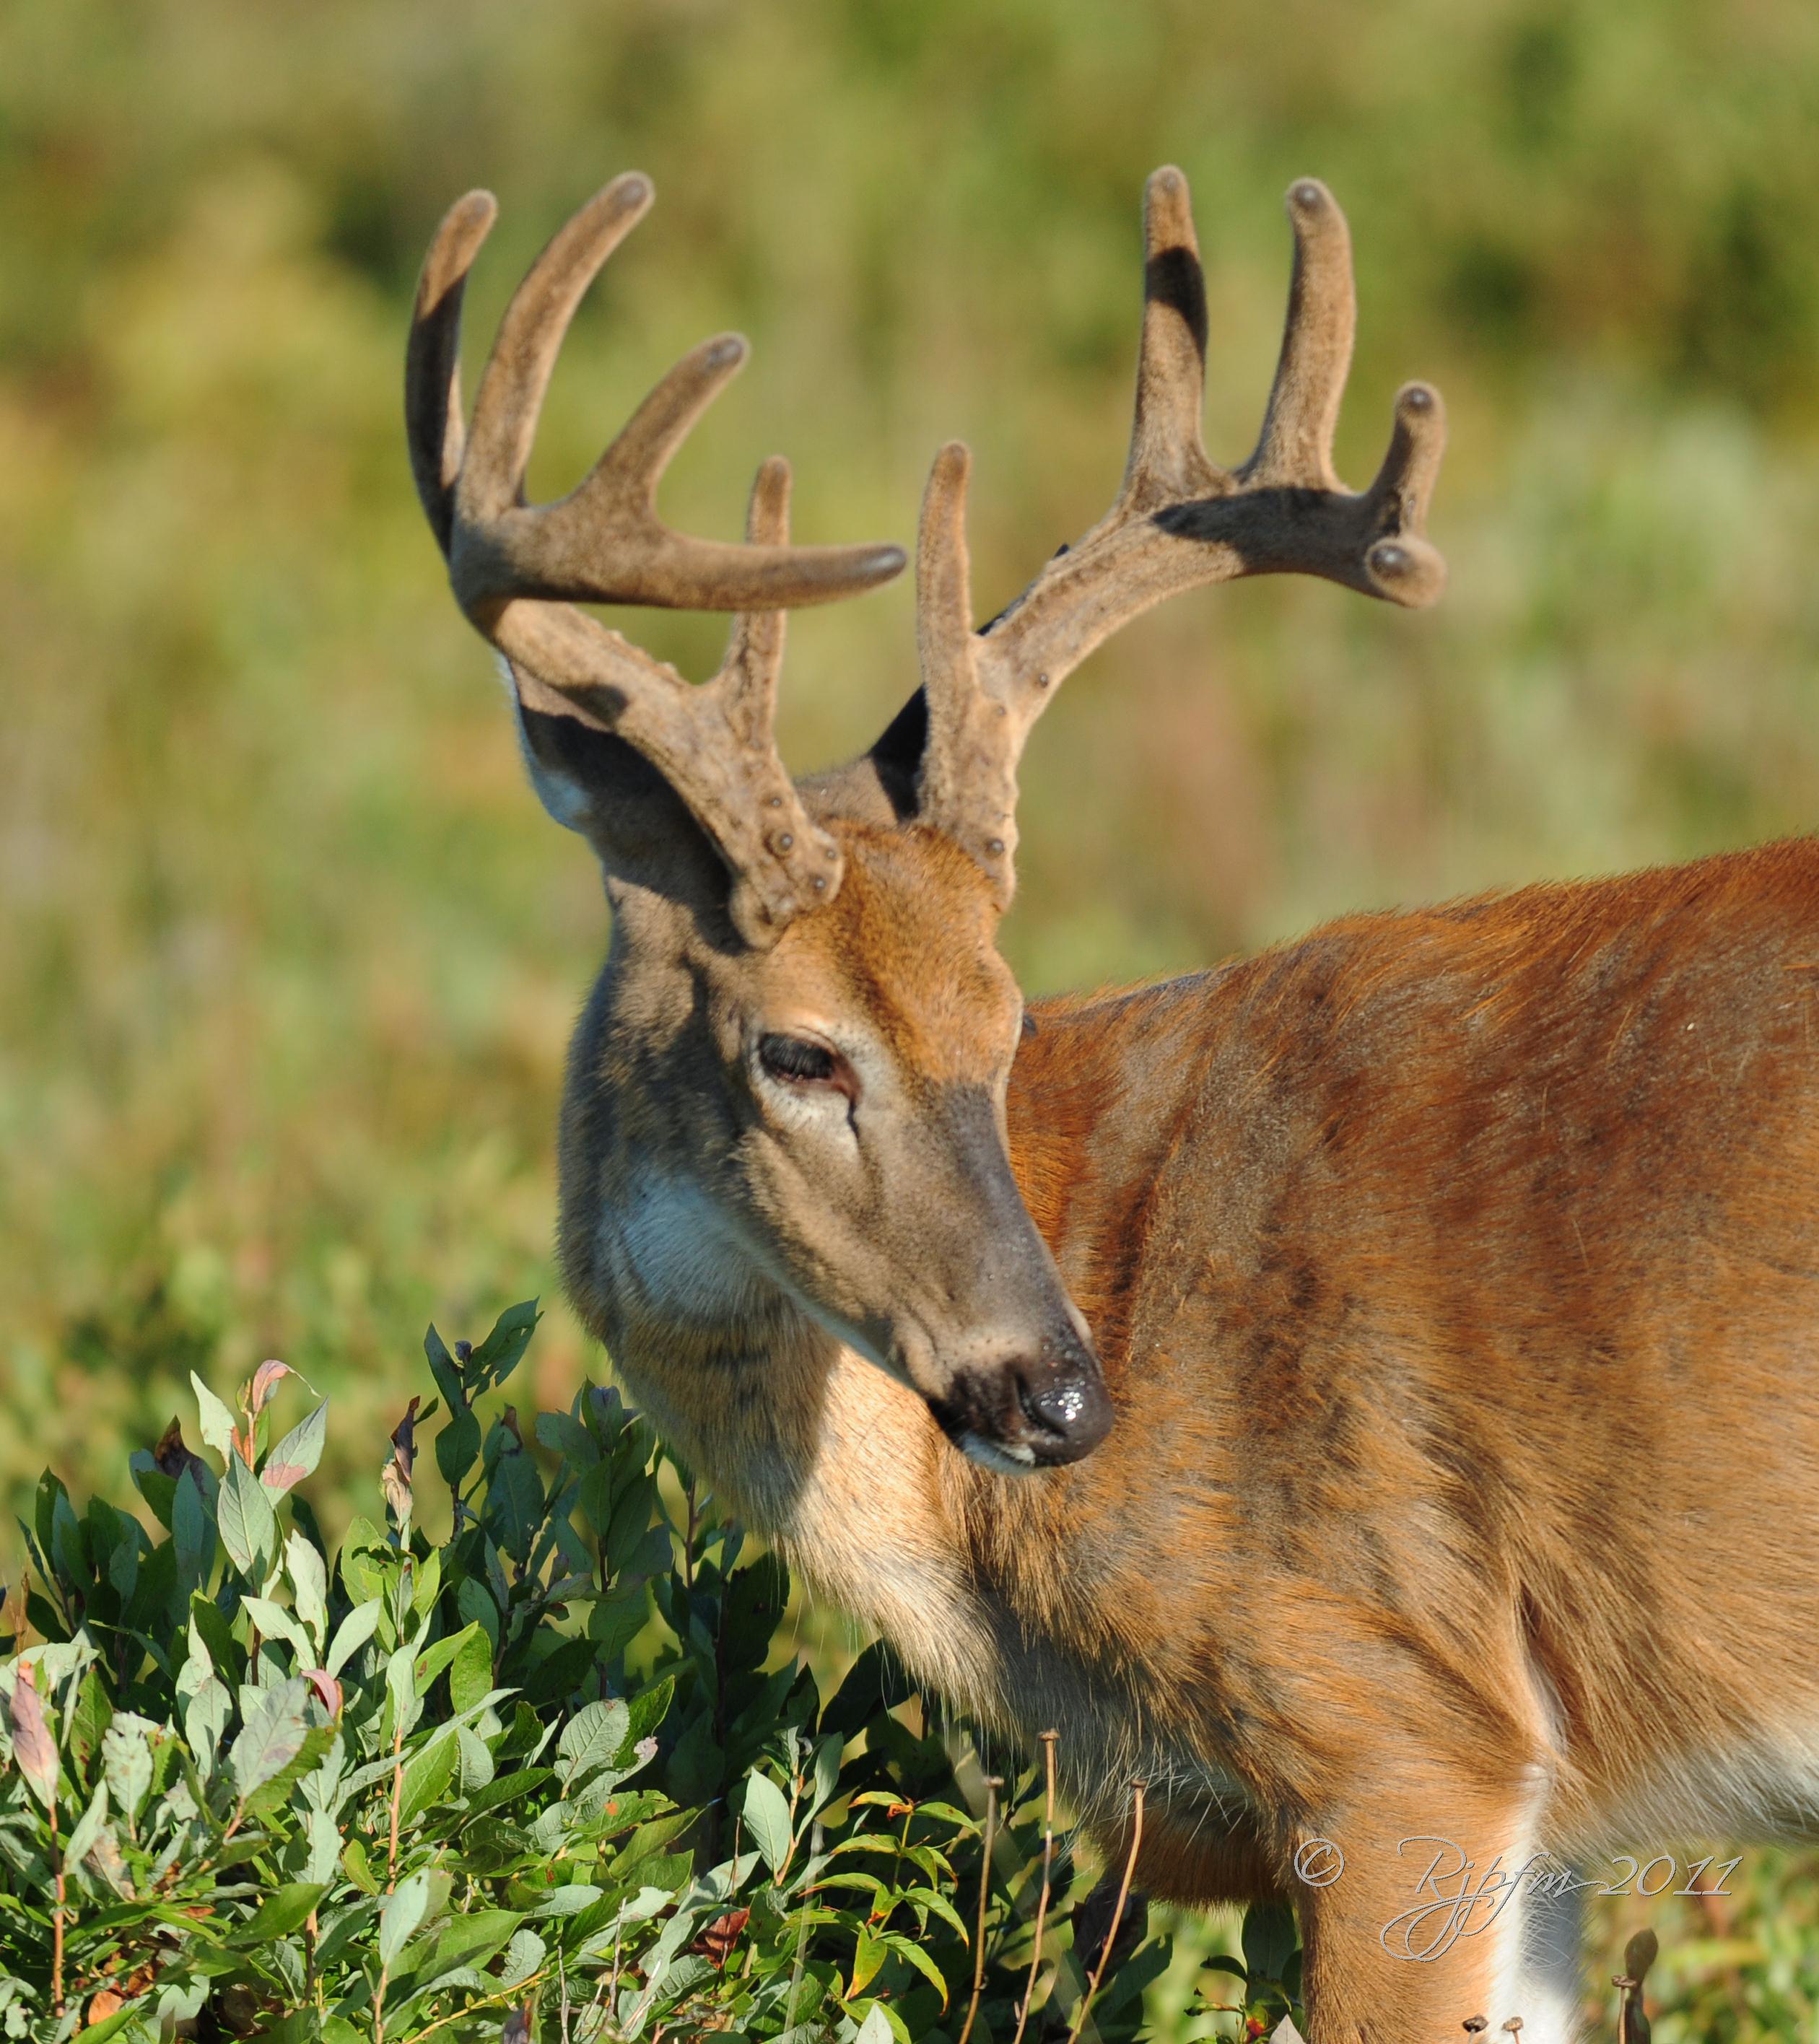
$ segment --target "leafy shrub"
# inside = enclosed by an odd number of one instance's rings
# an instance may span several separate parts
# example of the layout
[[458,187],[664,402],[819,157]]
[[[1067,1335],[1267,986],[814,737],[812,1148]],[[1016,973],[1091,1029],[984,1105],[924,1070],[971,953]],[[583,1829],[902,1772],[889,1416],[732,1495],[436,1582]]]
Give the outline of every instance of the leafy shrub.
[[[948,1743],[927,1731],[887,1656],[871,1647],[825,1698],[810,1670],[778,1649],[790,1584],[778,1557],[752,1550],[611,1389],[586,1385],[567,1412],[539,1415],[530,1440],[495,1394],[521,1359],[538,1318],[534,1302],[510,1310],[477,1347],[425,1339],[436,1397],[411,1399],[379,1472],[383,1523],[356,1518],[333,1556],[299,1489],[323,1454],[325,1404],[272,1442],[274,1403],[294,1372],[268,1362],[243,1389],[236,1413],[196,1380],[202,1456],[172,1424],[131,1471],[152,1526],[98,1498],[81,1515],[52,1474],[37,1489],[27,1583],[0,1604],[0,2034],[40,2039],[240,2035],[380,2044],[423,2038],[652,2039],[710,2031],[806,2043],[911,2044],[960,2034],[1009,2038],[1032,1979],[1030,2037],[1061,2034],[1082,1983],[1067,1949],[1079,1872],[1029,1777],[996,1832],[990,1881],[977,1896],[987,1840],[958,1788]],[[1167,1963],[1167,1942],[1144,1937],[1102,1984],[1089,2020],[1108,2039],[1135,2034],[1143,1985]],[[439,1413],[433,1463],[448,1497],[448,1537],[429,1539],[420,1435]]]

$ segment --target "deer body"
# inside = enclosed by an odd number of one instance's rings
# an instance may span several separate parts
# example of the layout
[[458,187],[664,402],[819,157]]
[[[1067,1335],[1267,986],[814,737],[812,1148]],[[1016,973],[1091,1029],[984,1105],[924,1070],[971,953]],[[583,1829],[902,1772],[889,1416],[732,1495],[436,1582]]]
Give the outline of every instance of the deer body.
[[[1819,842],[1802,841],[1619,880],[1541,887],[1408,915],[1359,916],[1205,976],[1032,1009],[1007,1091],[1010,1154],[1023,1195],[1094,1332],[1118,1420],[1094,1454],[1033,1485],[956,1456],[921,1400],[814,1324],[698,1208],[717,1266],[629,1301],[598,1242],[642,1205],[594,1124],[568,1152],[562,1247],[569,1285],[636,1397],[828,1598],[883,1631],[921,1679],[1013,1738],[1055,1727],[1074,1794],[1118,1846],[1123,1783],[1150,1784],[1143,1882],[1184,1902],[1292,1893],[1308,1917],[1312,1978],[1319,1978],[1322,1911],[1352,1896],[1294,1881],[1297,1845],[1329,1838],[1361,1876],[1379,1862],[1371,1936],[1409,1911],[1436,1838],[1507,1869],[1680,1840],[1798,1835],[1819,1813]],[[1375,1976],[1373,2036],[1425,2034],[1396,1990],[1432,1991],[1436,1969],[1379,1953],[1346,1955]],[[1521,1921],[1521,1897],[1454,1949],[1460,2005],[1490,2001],[1490,1971]],[[571,1132],[602,1111],[593,1030],[577,1041]]]
[[[1474,2015],[1524,2019],[1530,2044],[1571,2034],[1571,1990],[1538,1978],[1524,1943],[1535,1856],[1819,1827],[1819,1075],[1810,1016],[1819,972],[1819,845],[1803,842],[1669,870],[1349,920],[1198,978],[1025,1010],[994,937],[1012,889],[1017,755],[1058,681],[1125,617],[1194,583],[1297,570],[1413,605],[1437,595],[1444,573],[1421,529],[1443,431],[1436,394],[1406,386],[1377,482],[1345,492],[1327,454],[1352,334],[1346,229],[1323,187],[1290,188],[1298,254],[1281,363],[1256,453],[1232,472],[1206,459],[1198,422],[1206,318],[1184,179],[1164,170],[1149,186],[1144,321],[1131,456],[1113,510],[986,628],[973,629],[963,531],[966,451],[943,450],[925,496],[917,565],[922,691],[861,760],[809,782],[790,780],[770,738],[785,605],[853,593],[902,566],[894,549],[788,547],[786,470],[761,471],[744,548],[671,533],[652,505],[663,463],[744,350],[723,336],[679,364],[569,498],[531,507],[521,487],[538,404],[566,320],[598,264],[650,202],[643,179],[618,179],[559,233],[511,303],[464,438],[456,367],[461,283],[491,216],[482,194],[451,211],[425,268],[406,390],[417,481],[465,612],[504,655],[527,763],[548,808],[597,851],[613,911],[612,951],[572,1046],[562,1128],[560,1257],[570,1296],[659,1428],[825,1595],[882,1631],[925,1683],[1013,1739],[1056,1727],[1074,1797],[1112,1852],[1124,1845],[1133,1779],[1148,1784],[1140,1881],[1182,1900],[1286,1894],[1302,1915],[1311,2043],[1436,2044]],[[579,597],[743,609],[725,667],[698,690],[571,606]]]

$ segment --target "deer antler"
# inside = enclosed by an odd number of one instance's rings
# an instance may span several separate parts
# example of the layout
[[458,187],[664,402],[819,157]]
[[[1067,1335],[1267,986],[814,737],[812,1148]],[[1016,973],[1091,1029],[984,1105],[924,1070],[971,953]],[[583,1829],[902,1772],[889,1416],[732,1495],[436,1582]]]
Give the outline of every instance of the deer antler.
[[[786,542],[788,468],[779,459],[764,464],[754,490],[747,546],[717,543],[672,532],[656,517],[654,494],[664,468],[700,414],[744,363],[748,344],[734,333],[704,341],[661,379],[577,489],[554,504],[525,503],[522,486],[543,397],[569,321],[589,282],[652,202],[650,181],[633,172],[604,187],[556,235],[525,279],[506,312],[463,433],[459,365],[461,302],[467,275],[497,213],[490,194],[471,192],[451,208],[432,244],[420,282],[406,363],[406,411],[413,474],[463,613],[510,663],[556,691],[579,716],[633,744],[665,776],[706,830],[736,880],[730,912],[747,940],[766,944],[802,909],[832,897],[841,877],[838,848],[810,819],[776,751],[771,720],[783,634],[782,609],[858,594],[899,572],[905,556],[893,545],[792,548]],[[579,601],[743,611],[725,664],[700,687],[573,606]]]
[[1421,532],[1444,440],[1444,408],[1431,386],[1410,382],[1398,395],[1391,442],[1375,481],[1361,494],[1347,492],[1332,468],[1331,440],[1350,359],[1355,313],[1348,232],[1340,208],[1317,180],[1298,180],[1286,195],[1296,252],[1283,342],[1260,439],[1250,459],[1230,472],[1209,460],[1200,436],[1206,326],[1203,282],[1185,176],[1170,166],[1152,173],[1145,191],[1145,302],[1133,436],[1123,486],[1111,512],[1075,545],[1056,555],[1009,607],[977,634],[971,629],[964,508],[970,455],[956,442],[937,455],[924,499],[917,563],[918,639],[929,719],[919,815],[967,848],[1008,902],[1014,885],[1016,767],[1029,732],[1061,680],[1108,636],[1153,603],[1191,587],[1266,572],[1310,573],[1413,608],[1433,602],[1444,585],[1444,565]]

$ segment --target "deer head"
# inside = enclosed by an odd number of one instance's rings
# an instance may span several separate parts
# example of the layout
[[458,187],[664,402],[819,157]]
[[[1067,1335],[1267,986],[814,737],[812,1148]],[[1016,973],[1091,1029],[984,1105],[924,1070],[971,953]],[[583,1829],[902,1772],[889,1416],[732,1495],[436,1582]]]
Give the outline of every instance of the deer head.
[[[505,658],[530,775],[550,813],[594,844],[614,913],[612,950],[572,1052],[563,1145],[563,1265],[579,1308],[624,1365],[654,1343],[706,1373],[731,1344],[759,1348],[780,1314],[806,1315],[920,1394],[951,1439],[986,1466],[1010,1472],[1075,1460],[1104,1437],[1113,1412],[1089,1335],[1019,1195],[1006,1152],[1004,1103],[1023,1007],[994,936],[1013,892],[1017,765],[1028,732],[1064,676],[1123,621],[1178,590],[1256,573],[1308,572],[1409,605],[1432,601],[1444,572],[1421,531],[1444,433],[1438,396],[1419,383],[1401,392],[1389,454],[1368,490],[1349,494],[1332,473],[1329,444],[1350,353],[1353,313],[1348,231],[1329,194],[1309,179],[1289,192],[1297,255],[1282,357],[1257,451],[1234,471],[1214,467],[1200,444],[1206,306],[1185,179],[1166,167],[1148,184],[1146,290],[1134,432],[1122,490],[1109,514],[982,631],[972,626],[963,512],[969,458],[958,444],[938,455],[923,505],[917,572],[921,690],[865,757],[832,775],[793,782],[779,760],[771,725],[786,608],[854,594],[898,572],[903,555],[890,546],[799,548],[787,544],[788,470],[775,459],[759,471],[744,547],[676,535],[656,517],[655,485],[684,433],[744,359],[738,336],[704,342],[656,387],[581,486],[556,504],[527,505],[521,489],[540,402],[569,318],[593,275],[652,201],[648,181],[631,174],[606,186],[550,243],[508,308],[463,436],[457,363],[461,287],[495,211],[488,194],[470,194],[445,217],[423,271],[408,362],[406,405],[414,474],[463,611]],[[574,606],[590,600],[740,611],[720,672],[697,687]]]

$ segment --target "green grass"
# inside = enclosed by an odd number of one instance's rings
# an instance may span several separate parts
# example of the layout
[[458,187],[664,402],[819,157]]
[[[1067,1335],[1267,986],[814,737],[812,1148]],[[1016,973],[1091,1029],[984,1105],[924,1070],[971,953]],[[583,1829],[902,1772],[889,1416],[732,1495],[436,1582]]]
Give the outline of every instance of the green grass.
[[[795,459],[802,537],[908,536],[929,454],[956,432],[975,445],[975,589],[983,613],[1099,513],[1121,467],[1135,323],[1140,179],[1171,158],[1193,179],[1213,308],[1208,444],[1236,459],[1255,435],[1282,313],[1290,179],[1325,176],[1352,218],[1362,319],[1340,466],[1355,481],[1375,467],[1397,382],[1426,375],[1447,393],[1453,439],[1433,524],[1453,574],[1441,609],[1412,618],[1320,586],[1258,584],[1190,598],[1130,631],[1074,679],[1026,763],[1021,893],[1005,943],[1033,989],[1192,966],[1352,907],[1680,857],[1809,827],[1819,797],[1819,13],[1800,0],[1714,10],[1677,0],[1271,6],[829,0],[237,8],[212,0],[14,0],[0,73],[0,597],[9,624],[0,745],[0,1483],[16,1502],[44,1463],[110,1495],[195,1368],[221,1386],[280,1354],[334,1397],[348,1441],[394,1417],[402,1333],[429,1317],[467,1331],[502,1298],[552,1293],[552,1124],[565,1035],[605,939],[595,877],[527,795],[483,652],[454,613],[408,482],[398,410],[402,337],[416,261],[448,199],[485,182],[505,209],[471,296],[483,336],[530,252],[589,189],[634,163],[655,175],[660,202],[582,313],[551,399],[533,486],[565,488],[663,366],[706,332],[742,327],[756,360],[676,465],[664,505],[679,524],[731,534],[756,461],[779,447]],[[910,594],[902,586],[793,628],[783,736],[804,768],[862,746],[913,685]],[[561,1407],[588,1356],[560,1312],[540,1342],[539,1404]],[[711,620],[635,619],[656,650],[704,672],[720,640]],[[1775,1888],[1813,1950],[1811,1862]]]

